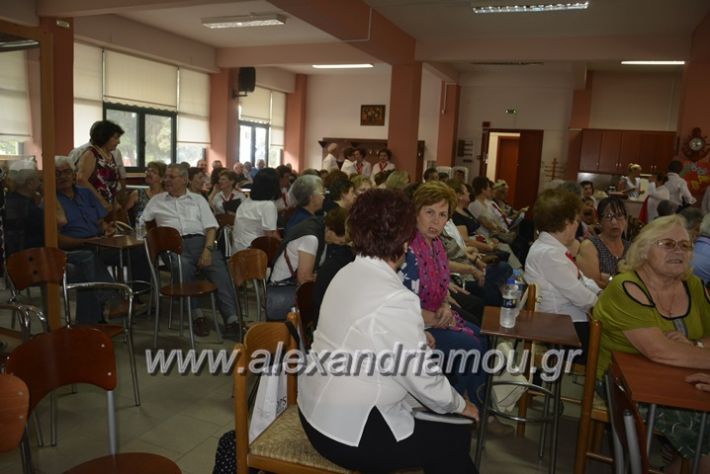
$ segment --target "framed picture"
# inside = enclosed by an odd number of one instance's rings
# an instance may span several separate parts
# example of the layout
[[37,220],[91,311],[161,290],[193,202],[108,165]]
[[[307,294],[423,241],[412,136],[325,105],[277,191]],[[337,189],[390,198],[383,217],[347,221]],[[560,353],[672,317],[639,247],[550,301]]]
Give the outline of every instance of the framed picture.
[[361,126],[384,126],[385,120],[385,105],[361,105],[361,111],[360,122]]

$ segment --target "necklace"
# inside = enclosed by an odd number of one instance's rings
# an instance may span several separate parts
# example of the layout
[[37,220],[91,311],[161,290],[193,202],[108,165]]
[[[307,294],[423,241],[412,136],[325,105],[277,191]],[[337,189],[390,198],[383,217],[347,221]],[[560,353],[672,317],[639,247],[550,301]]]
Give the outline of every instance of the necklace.
[[673,313],[672,312],[675,302],[676,292],[672,290],[671,295],[670,304],[667,308],[661,301],[661,292],[653,285],[645,281],[644,281],[649,289],[657,296],[654,301],[662,311],[665,316],[672,317]]

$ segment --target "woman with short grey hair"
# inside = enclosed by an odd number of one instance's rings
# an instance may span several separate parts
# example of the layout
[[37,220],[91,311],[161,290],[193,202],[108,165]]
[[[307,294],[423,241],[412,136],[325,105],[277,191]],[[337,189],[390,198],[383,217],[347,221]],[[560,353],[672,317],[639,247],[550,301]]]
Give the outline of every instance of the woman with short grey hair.
[[296,179],[290,190],[291,202],[295,203],[296,208],[288,222],[285,228],[286,231],[300,222],[314,215],[322,209],[324,198],[324,191],[322,181],[318,176],[304,175]]

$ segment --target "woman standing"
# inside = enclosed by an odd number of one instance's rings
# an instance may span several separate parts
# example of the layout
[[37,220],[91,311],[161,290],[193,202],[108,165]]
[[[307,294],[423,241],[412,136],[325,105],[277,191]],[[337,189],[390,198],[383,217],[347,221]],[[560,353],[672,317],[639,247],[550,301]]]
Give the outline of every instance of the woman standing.
[[600,288],[606,288],[612,277],[618,273],[618,263],[624,256],[631,243],[623,238],[627,223],[627,212],[622,200],[614,197],[602,199],[598,205],[597,212],[600,219],[601,231],[599,235],[592,235],[589,239],[582,241],[576,260],[577,265],[584,275],[594,280]]
[[119,177],[117,165],[113,157],[112,153],[120,143],[120,138],[124,131],[121,127],[110,121],[105,120],[95,123],[92,127],[90,133],[90,147],[80,156],[77,167],[77,184],[88,189],[94,193],[106,210],[111,210],[114,206],[114,200],[119,189]]
[[619,183],[619,190],[624,193],[630,198],[638,198],[640,194],[640,176],[642,169],[639,164],[630,163],[628,167],[628,172],[627,176],[622,176],[622,177]]
[[[374,364],[376,373],[347,375],[307,371],[299,377],[298,405],[304,430],[315,449],[322,455],[340,466],[364,472],[384,472],[413,467],[423,468],[425,473],[476,474],[477,470],[470,457],[470,426],[416,420],[404,400],[411,396],[438,413],[459,413],[477,420],[478,410],[457,393],[440,373],[410,369],[395,377],[389,377],[379,372],[379,364]],[[400,343],[406,351],[422,351],[425,357],[429,356],[418,298],[403,286],[396,272],[402,261],[406,246],[415,229],[414,208],[402,192],[378,189],[370,191],[359,197],[351,211],[348,224],[357,256],[355,261],[339,271],[326,290],[311,352],[370,352],[381,354]]]
[[371,175],[373,176],[379,173],[387,171],[395,170],[395,165],[391,162],[392,152],[388,148],[384,148],[378,151],[378,162],[372,166],[372,171]]

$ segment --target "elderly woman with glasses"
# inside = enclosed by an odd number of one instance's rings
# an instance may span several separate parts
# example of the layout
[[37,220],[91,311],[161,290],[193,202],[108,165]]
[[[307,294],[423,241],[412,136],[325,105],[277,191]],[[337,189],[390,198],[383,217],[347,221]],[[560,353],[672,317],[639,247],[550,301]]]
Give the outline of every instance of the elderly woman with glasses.
[[594,235],[581,243],[576,260],[577,264],[584,275],[594,280],[600,288],[605,288],[612,277],[618,273],[618,261],[623,258],[631,243],[623,238],[627,223],[627,213],[623,201],[615,197],[608,197],[599,202],[597,209],[600,220],[600,235]]
[[[640,353],[657,363],[705,370],[710,369],[710,297],[701,280],[693,274],[690,263],[693,246],[681,216],[673,215],[656,219],[645,227],[633,242],[620,266],[622,272],[608,285],[594,309],[594,317],[602,322],[602,334],[597,378],[601,379],[610,364],[612,352]],[[691,458],[695,452],[700,415],[692,412],[659,408],[656,418],[656,428],[665,435],[682,457]],[[704,456],[700,472],[710,469],[710,457]],[[710,450],[710,440],[706,436],[702,448],[704,454]],[[678,472],[679,461],[663,472]]]

